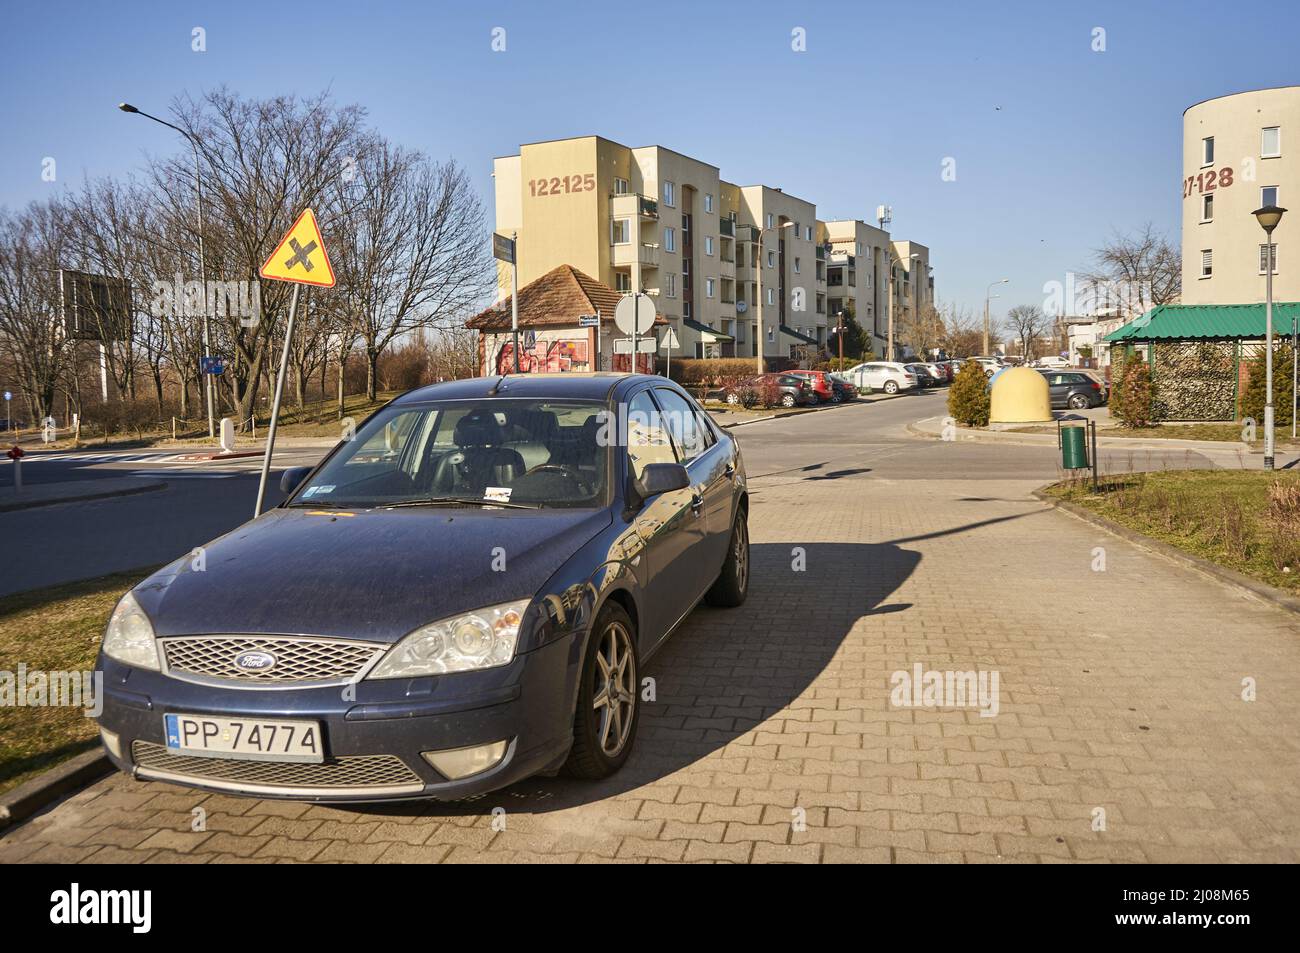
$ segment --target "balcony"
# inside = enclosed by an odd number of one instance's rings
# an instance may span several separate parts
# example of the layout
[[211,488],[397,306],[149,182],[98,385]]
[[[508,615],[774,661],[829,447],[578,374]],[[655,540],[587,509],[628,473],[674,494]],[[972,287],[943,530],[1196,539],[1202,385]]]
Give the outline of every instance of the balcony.
[[736,231],[736,225],[735,221],[729,218],[722,218],[719,222],[719,234],[726,237],[734,238]]
[[657,201],[651,197],[634,193],[622,193],[611,196],[611,211],[613,216],[617,218],[624,218],[636,215],[645,220],[657,220],[659,216]]
[[816,259],[819,261],[825,261],[827,257],[827,249],[825,245],[818,245],[816,249]]
[[615,267],[629,267],[634,264],[638,264],[645,268],[658,268],[660,264],[660,249],[657,244],[647,243],[641,243],[635,246],[630,243],[613,245],[613,263]]

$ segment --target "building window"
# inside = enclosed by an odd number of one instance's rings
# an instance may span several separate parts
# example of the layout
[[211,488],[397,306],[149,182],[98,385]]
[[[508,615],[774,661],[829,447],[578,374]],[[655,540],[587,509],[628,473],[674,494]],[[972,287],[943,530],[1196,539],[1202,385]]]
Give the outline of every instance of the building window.
[[705,193],[703,203],[704,211],[711,214],[714,210],[713,201],[713,195],[710,193]]
[[1273,206],[1277,206],[1278,202],[1278,186],[1267,186],[1261,188],[1261,207]]
[[765,222],[766,220],[766,227],[770,229],[773,227],[773,214],[767,212]]
[[775,294],[774,289],[769,288],[767,291],[767,305],[775,305]]
[[673,182],[669,181],[663,181],[663,201],[666,206],[671,207],[675,207],[675,186]]
[[1202,197],[1201,223],[1207,223],[1213,220],[1213,194],[1207,194]]
[[810,242],[813,241],[813,231],[812,227],[805,227],[805,240]]
[[771,268],[775,267],[775,252],[770,250],[767,253],[767,267]]
[[801,273],[801,262],[800,258],[796,256],[793,260],[793,272],[797,274]]
[[631,292],[631,277],[629,272],[615,271],[615,290],[621,292]]
[[1212,262],[1212,249],[1204,249],[1201,253],[1201,269],[1200,278],[1208,278],[1212,276],[1213,267]]
[[1264,127],[1261,132],[1261,158],[1281,157],[1280,143],[1280,127]]
[[665,293],[668,298],[676,298],[677,277],[675,273],[669,272],[665,276]]
[[705,284],[706,298],[712,298],[715,296],[715,279],[711,278],[706,278]]
[[688,320],[693,317],[692,308],[692,304],[689,300],[683,303],[683,317]]
[[611,221],[611,243],[617,245],[630,243],[631,239],[630,219],[615,219]]
[[1277,262],[1277,243],[1269,245],[1260,244],[1259,249],[1259,274],[1265,274],[1266,260],[1270,257],[1269,252],[1271,249],[1271,263],[1273,275],[1278,273]]
[[1202,140],[1202,166],[1209,166],[1214,164],[1214,137],[1207,137]]
[[614,180],[614,193],[619,195],[628,193],[628,183],[626,179],[615,177]]
[[669,252],[676,252],[676,239],[675,230],[670,227],[665,227],[663,237],[664,249]]
[[855,242],[856,251],[856,255],[861,257],[862,253],[862,246],[861,242]]
[[706,236],[704,241],[705,253],[708,257],[714,255],[714,240],[712,236]]
[[770,324],[767,328],[767,339],[769,343],[774,342],[775,340],[775,327]]

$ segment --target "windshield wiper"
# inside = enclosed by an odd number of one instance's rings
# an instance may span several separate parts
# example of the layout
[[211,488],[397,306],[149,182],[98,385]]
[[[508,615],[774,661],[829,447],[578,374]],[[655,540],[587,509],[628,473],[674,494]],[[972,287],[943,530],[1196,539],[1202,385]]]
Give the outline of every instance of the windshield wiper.
[[321,500],[296,500],[285,505],[290,508],[336,509],[359,509],[355,506]]
[[459,505],[487,507],[497,507],[521,509],[542,509],[542,504],[502,501],[476,498],[454,497],[447,496],[418,499],[376,505],[385,508],[396,508],[422,506],[455,506]]

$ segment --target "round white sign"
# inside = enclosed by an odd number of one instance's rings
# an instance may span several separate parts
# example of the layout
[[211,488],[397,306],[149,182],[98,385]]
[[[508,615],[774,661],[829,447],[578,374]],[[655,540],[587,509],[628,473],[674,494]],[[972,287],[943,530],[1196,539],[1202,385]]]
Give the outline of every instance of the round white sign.
[[616,307],[614,321],[619,330],[628,335],[633,334],[634,318],[636,326],[635,334],[645,335],[653,325],[656,314],[656,309],[652,300],[646,294],[625,294],[619,301]]

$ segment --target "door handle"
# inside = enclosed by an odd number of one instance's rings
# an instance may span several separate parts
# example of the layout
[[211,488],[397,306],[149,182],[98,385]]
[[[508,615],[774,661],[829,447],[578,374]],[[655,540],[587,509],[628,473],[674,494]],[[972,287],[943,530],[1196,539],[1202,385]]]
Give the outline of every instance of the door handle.
[[698,491],[693,491],[690,504],[690,508],[696,516],[700,516],[704,501],[703,494]]
[[731,480],[735,478],[736,468],[734,462],[728,460],[724,472],[727,479]]

